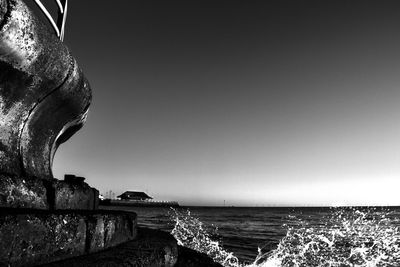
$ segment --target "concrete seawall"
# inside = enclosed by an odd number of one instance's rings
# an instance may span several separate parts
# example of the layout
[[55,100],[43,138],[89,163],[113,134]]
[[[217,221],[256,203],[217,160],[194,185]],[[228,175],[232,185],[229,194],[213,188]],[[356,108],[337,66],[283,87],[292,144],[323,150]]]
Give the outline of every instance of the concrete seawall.
[[137,227],[137,217],[135,213],[115,210],[94,210],[90,211],[78,210],[59,210],[55,211],[26,209],[0,208],[0,266],[45,266],[51,267],[62,266],[68,267],[73,266],[183,266],[191,267],[221,266],[205,255],[184,247],[179,246],[173,236],[168,233],[158,230]]
[[136,214],[132,212],[108,211],[84,211],[74,210],[52,211],[25,209],[8,209],[2,208],[0,211],[0,266],[33,266],[58,260],[95,252],[106,249],[136,238],[137,232]]
[[91,254],[73,258],[44,265],[43,267],[76,267],[80,266],[93,267],[109,267],[132,266],[143,267],[147,266],[184,267],[222,267],[220,264],[216,263],[205,255],[187,248],[177,245],[177,241],[168,233],[156,230],[139,227],[138,234],[136,239],[106,250],[101,252]]
[[[45,23],[21,0],[0,0],[0,266],[36,266],[46,264],[54,266],[215,266],[211,259],[193,252],[191,258],[197,258],[201,265],[180,264],[187,254],[187,250],[179,247],[176,240],[168,233],[146,229],[138,231],[136,213],[116,210],[98,210],[99,198],[98,190],[84,182],[84,178],[66,174],[64,180],[55,179],[52,172],[53,159],[57,148],[84,125],[92,98],[90,86],[82,71],[68,49]],[[67,4],[64,0],[64,10],[66,15]]]

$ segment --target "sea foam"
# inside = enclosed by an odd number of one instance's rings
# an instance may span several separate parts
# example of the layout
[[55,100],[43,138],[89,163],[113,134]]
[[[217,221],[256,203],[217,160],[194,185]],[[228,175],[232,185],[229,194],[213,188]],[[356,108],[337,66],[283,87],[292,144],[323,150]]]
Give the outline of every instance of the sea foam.
[[185,246],[206,254],[226,267],[273,267],[288,266],[292,267],[309,266],[323,266],[342,267],[365,266],[369,267],[378,266],[400,266],[400,242],[399,219],[388,210],[378,210],[374,208],[332,208],[321,220],[320,224],[310,224],[305,220],[288,214],[289,223],[282,226],[287,229],[286,235],[280,241],[276,249],[266,252],[259,248],[259,253],[253,263],[249,264],[241,263],[237,257],[225,249],[221,244],[201,221],[191,214],[189,210],[185,211],[172,210],[171,215],[175,224],[172,233],[180,245]]

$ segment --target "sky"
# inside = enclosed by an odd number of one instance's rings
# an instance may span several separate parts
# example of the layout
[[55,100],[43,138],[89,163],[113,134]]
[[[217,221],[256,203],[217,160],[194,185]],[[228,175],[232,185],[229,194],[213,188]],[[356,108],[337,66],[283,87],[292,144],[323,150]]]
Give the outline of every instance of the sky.
[[93,91],[93,100],[86,125],[57,151],[53,167],[55,177],[62,179],[65,172],[83,176],[89,184],[104,193],[111,190],[117,195],[127,190],[141,190],[160,200],[176,200],[182,205],[221,205],[254,206],[400,205],[400,89],[400,1],[239,1],[235,0],[157,1],[120,0],[112,4],[108,1],[78,1],[70,0],[64,42],[68,46],[89,80]]

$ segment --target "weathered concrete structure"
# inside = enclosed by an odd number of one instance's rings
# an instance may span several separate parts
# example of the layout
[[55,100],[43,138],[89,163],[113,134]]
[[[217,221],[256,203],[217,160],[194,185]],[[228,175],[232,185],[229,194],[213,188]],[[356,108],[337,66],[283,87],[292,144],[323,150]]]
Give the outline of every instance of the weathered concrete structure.
[[52,163],[55,152],[60,144],[65,141],[82,126],[86,118],[86,114],[91,100],[91,92],[90,87],[82,72],[66,47],[58,39],[49,27],[37,19],[22,1],[14,0],[0,0],[0,172],[13,175],[39,178],[44,179],[52,179]]
[[[63,181],[54,178],[52,172],[52,161],[58,146],[83,126],[91,99],[91,91],[89,85],[82,72],[68,50],[53,33],[52,29],[38,20],[29,8],[20,0],[0,0],[0,266],[34,266],[47,263],[52,266],[122,266],[118,263],[126,263],[130,266],[215,266],[209,258],[196,256],[198,261],[187,260],[184,256],[179,262],[177,241],[171,235],[159,231],[142,229],[138,232],[136,214],[132,212],[98,210],[98,191],[84,182],[84,178],[71,175],[66,175]],[[181,249],[183,255],[195,255]]]
[[83,125],[91,99],[91,91],[89,85],[82,72],[68,50],[53,33],[52,29],[37,19],[30,9],[20,0],[0,0],[0,266],[31,266],[97,251],[134,239],[136,235],[136,213],[98,211],[98,191],[84,182],[84,178],[67,174],[64,181],[54,179],[52,172],[52,161],[57,148]]
[[29,177],[23,177],[0,174],[0,207],[19,208],[46,209],[54,210],[67,209],[72,209],[93,210],[97,209],[99,202],[98,195],[98,191],[82,181],[73,182],[64,180],[62,181],[56,179],[48,180]]
[[116,211],[93,211],[89,212],[85,211],[76,211],[72,213],[65,211],[58,211],[54,212],[33,210],[17,209],[4,210],[3,208],[2,213],[7,212],[7,215],[0,215],[0,266],[32,266],[55,261],[94,252],[115,246],[119,244],[136,238],[137,232],[135,213],[124,213]]
[[76,267],[80,266],[93,267],[109,267],[132,266],[139,266],[190,267],[223,267],[220,264],[215,262],[204,254],[192,250],[178,245],[176,240],[170,234],[156,230],[148,229],[139,227],[137,239],[121,244],[105,251],[59,261],[44,265],[44,267]]
[[68,50],[54,34],[51,28],[37,19],[30,9],[21,0],[0,0],[0,207],[23,207],[41,209],[96,209],[98,191],[82,182],[60,181],[53,179],[52,168],[53,157],[59,145],[64,142],[81,127],[85,120],[91,99],[91,92],[90,87],[82,72]]

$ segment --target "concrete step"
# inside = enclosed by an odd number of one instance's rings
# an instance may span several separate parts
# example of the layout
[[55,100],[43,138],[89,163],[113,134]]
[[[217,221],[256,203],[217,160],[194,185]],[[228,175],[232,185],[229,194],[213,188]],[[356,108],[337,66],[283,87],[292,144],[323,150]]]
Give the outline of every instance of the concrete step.
[[182,267],[222,267],[220,264],[216,263],[205,255],[187,248],[182,247],[177,245],[177,241],[168,233],[162,231],[139,227],[138,230],[138,235],[136,239],[119,245],[115,247],[99,252],[48,264],[41,267],[77,267],[81,266],[90,267],[115,267],[126,266],[145,267],[149,266]]
[[136,238],[137,234],[137,219],[136,214],[132,212],[114,211],[105,211],[101,210],[93,211],[71,210],[59,210],[53,211],[41,210],[0,208],[0,266],[33,266],[46,263],[99,251],[112,247]]
[[71,175],[67,175],[66,180],[50,179],[42,179],[4,174],[0,174],[0,207],[7,208],[21,208],[44,209],[52,210],[56,209],[75,209],[90,210],[97,209],[99,200],[98,198],[99,192],[95,188],[91,187],[81,179],[71,179]]

